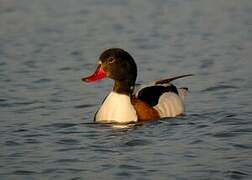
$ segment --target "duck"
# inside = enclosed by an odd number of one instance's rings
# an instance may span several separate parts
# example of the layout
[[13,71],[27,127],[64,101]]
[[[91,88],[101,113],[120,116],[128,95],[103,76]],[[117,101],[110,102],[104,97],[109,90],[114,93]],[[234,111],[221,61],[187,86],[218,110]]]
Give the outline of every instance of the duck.
[[91,75],[82,78],[82,82],[91,83],[107,78],[114,80],[114,84],[111,93],[110,91],[103,101],[100,107],[95,114],[94,119],[95,123],[110,123],[125,124],[158,120],[162,118],[181,116],[185,113],[185,106],[184,101],[188,91],[187,87],[178,88],[170,82],[173,80],[194,75],[192,74],[187,74],[170,78],[163,79],[155,81],[142,85],[138,88],[136,88],[137,66],[132,56],[126,51],[120,48],[111,48],[104,51],[99,57],[96,69]]

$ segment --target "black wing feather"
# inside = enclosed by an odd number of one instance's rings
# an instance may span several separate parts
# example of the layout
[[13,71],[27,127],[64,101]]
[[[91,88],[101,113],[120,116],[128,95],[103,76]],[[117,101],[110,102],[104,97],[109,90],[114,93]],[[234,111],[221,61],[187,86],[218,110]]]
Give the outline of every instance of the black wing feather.
[[178,94],[178,92],[177,87],[171,84],[168,86],[152,86],[146,87],[142,89],[138,92],[138,96],[137,98],[147,103],[152,107],[158,104],[159,99],[162,94],[166,92],[173,92],[177,94]]
[[152,107],[158,104],[159,99],[162,94],[166,92],[172,92],[176,94],[178,94],[178,90],[177,87],[170,83],[172,81],[181,78],[191,76],[193,76],[193,74],[187,74],[185,75],[177,76],[170,78],[160,80],[156,81],[153,85],[145,87],[138,92],[137,97],[139,99],[147,103]]

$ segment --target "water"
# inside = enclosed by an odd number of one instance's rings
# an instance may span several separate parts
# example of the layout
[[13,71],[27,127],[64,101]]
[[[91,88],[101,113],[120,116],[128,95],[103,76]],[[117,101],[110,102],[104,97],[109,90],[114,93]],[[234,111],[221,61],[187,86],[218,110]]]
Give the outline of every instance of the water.
[[[252,2],[248,0],[201,0],[157,0],[153,1],[93,0],[54,0],[32,1],[0,0],[0,124],[0,180],[19,179],[64,179],[68,180],[91,179],[234,179],[252,179],[252,173],[252,110],[252,83],[251,79],[252,60]],[[176,85],[190,87],[190,93],[186,100],[187,116],[163,120],[122,128],[96,124],[93,123],[93,116],[103,98],[111,90],[112,80],[107,80],[94,84],[85,84],[79,80],[93,71],[99,55],[105,48],[120,47],[130,52],[137,62],[139,71],[138,83],[145,82],[175,75],[194,73],[196,76],[176,81]]]

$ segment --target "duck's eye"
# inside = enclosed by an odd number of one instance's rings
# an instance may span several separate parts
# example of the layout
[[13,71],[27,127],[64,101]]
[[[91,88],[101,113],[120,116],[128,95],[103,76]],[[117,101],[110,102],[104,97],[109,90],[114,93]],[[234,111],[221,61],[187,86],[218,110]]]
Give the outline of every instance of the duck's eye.
[[108,63],[111,64],[115,62],[115,58],[111,57],[109,58],[108,59]]

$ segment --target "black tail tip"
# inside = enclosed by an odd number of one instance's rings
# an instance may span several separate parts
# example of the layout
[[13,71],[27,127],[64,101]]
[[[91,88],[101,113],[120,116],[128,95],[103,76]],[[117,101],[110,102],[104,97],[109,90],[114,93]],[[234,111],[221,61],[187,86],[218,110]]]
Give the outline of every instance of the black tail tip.
[[186,87],[182,87],[179,89],[183,89],[187,91],[190,89]]

